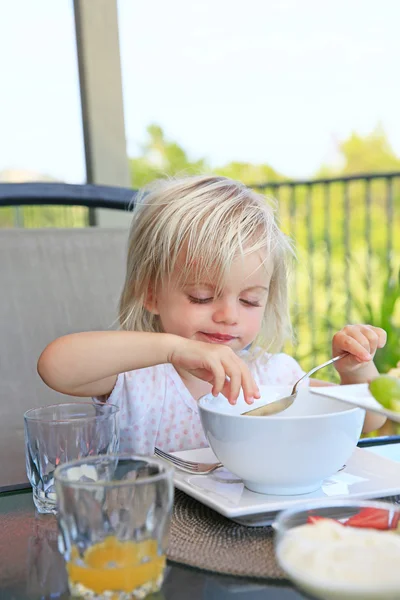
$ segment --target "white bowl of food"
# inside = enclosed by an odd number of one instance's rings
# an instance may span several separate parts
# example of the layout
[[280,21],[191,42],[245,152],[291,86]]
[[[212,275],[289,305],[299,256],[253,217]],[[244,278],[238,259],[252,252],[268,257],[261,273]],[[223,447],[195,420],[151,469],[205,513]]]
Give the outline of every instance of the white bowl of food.
[[273,526],[275,530],[275,550],[278,563],[295,585],[313,597],[322,600],[391,600],[400,599],[400,506],[384,502],[369,501],[324,503],[298,505],[280,513]]
[[277,495],[293,495],[310,493],[320,488],[323,480],[330,477],[343,466],[354,450],[361,434],[365,411],[345,404],[335,399],[311,394],[306,387],[300,388],[294,404],[281,413],[265,417],[241,415],[245,411],[291,394],[291,386],[260,386],[261,398],[250,407],[240,395],[236,405],[230,405],[224,396],[213,397],[210,393],[199,400],[199,413],[205,434],[214,453],[229,471],[241,478],[248,489],[259,493]]

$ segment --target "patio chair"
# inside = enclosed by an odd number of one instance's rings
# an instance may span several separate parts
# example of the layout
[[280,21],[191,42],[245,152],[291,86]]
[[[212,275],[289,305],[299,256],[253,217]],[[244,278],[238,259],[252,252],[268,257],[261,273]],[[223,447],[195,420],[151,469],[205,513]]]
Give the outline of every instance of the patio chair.
[[[117,304],[123,282],[127,236],[127,228],[109,229],[89,227],[78,229],[0,229],[0,490],[26,479],[24,451],[23,414],[29,408],[68,400],[68,397],[50,390],[41,380],[36,371],[36,363],[41,352],[50,341],[64,334],[79,331],[116,328]],[[134,191],[115,188],[99,188],[95,186],[66,186],[62,184],[21,184],[0,184],[0,206],[23,204],[80,204],[85,206],[126,209]]]

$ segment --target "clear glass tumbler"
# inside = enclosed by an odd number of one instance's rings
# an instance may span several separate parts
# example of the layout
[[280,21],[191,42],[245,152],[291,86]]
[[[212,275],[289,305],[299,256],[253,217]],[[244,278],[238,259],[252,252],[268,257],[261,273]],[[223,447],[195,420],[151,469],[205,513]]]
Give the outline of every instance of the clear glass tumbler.
[[173,468],[162,461],[154,458],[121,454],[86,458],[60,466],[55,474],[58,510],[57,515],[60,530],[59,549],[66,561],[71,596],[94,600],[102,598],[117,600],[140,599],[159,591],[163,581],[166,560],[165,556],[173,501]]
[[41,513],[56,513],[56,497],[54,483],[54,471],[59,464],[91,455],[97,455],[117,452],[119,445],[119,422],[118,418],[119,408],[110,404],[101,404],[90,402],[77,402],[41,407],[29,410],[24,414],[26,458],[27,474],[33,489],[33,499],[37,510]]

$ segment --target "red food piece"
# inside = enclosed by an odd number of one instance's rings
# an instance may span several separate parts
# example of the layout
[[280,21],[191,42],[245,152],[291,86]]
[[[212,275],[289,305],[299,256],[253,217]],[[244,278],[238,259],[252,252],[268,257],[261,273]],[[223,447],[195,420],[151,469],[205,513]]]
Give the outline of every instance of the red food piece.
[[382,530],[389,530],[389,512],[385,509],[365,508],[361,509],[359,513],[349,518],[345,523],[346,527],[347,526],[362,528],[368,528]]
[[316,515],[309,515],[307,519],[307,524],[314,524],[318,522],[319,521],[332,521],[336,522],[340,524],[339,521],[337,521],[334,519],[320,516]]

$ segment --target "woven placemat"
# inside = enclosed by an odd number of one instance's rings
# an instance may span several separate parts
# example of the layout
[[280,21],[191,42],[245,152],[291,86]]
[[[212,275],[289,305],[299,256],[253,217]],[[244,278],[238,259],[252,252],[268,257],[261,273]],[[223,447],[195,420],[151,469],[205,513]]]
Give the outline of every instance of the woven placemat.
[[224,517],[180,491],[176,489],[169,543],[168,558],[172,561],[214,572],[238,576],[272,579],[284,579],[285,577],[275,560],[273,537],[273,531],[271,527],[248,527],[236,523]]

